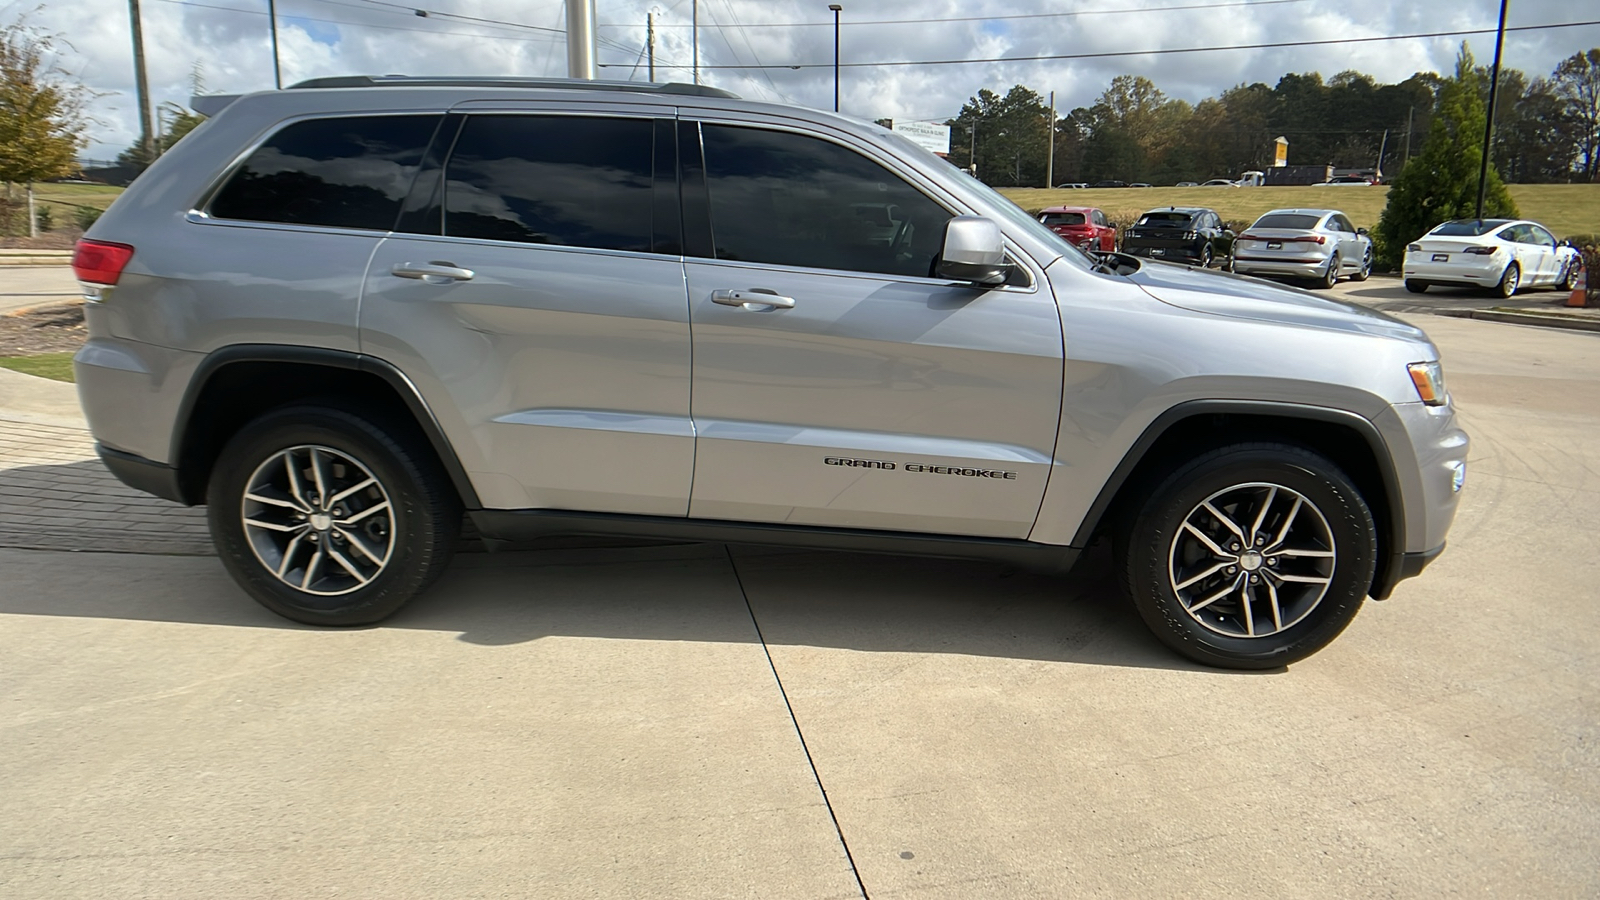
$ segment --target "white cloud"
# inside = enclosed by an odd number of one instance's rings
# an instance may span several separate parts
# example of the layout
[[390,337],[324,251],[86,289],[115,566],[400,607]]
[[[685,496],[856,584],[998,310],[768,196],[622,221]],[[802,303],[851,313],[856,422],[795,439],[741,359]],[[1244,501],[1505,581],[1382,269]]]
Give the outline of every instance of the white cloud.
[[[848,0],[841,16],[841,58],[847,62],[1034,56],[1313,40],[1493,27],[1498,4],[1492,0],[1394,5],[1390,0],[1304,0],[1207,9],[1159,10],[1218,0],[973,0]],[[1241,82],[1275,83],[1286,72],[1361,70],[1383,81],[1398,81],[1417,71],[1448,71],[1460,38],[1093,59],[843,69],[842,108],[861,117],[936,118],[950,115],[982,87],[1001,92],[1020,82],[1043,94],[1054,89],[1061,110],[1089,104],[1117,73],[1145,74],[1169,95],[1193,102]],[[280,55],[285,83],[321,76],[355,73],[565,75],[564,37],[546,31],[486,26],[437,15],[426,17],[363,0],[278,0]],[[141,0],[153,103],[188,101],[190,71],[199,64],[210,92],[234,94],[273,86],[265,0]],[[65,63],[101,96],[92,107],[97,121],[88,155],[106,159],[132,142],[138,131],[126,0],[47,0],[35,23],[64,35],[74,48]],[[699,0],[701,64],[832,64],[833,34],[827,3],[784,0]],[[658,11],[657,80],[691,80],[690,0],[597,0],[599,21],[601,77],[642,80],[645,12]],[[831,108],[834,73],[823,68],[755,70],[706,69],[702,80],[754,99]],[[1505,65],[1541,76],[1574,52],[1600,45],[1600,26],[1508,34]],[[421,9],[563,29],[564,0],[413,0]],[[1518,0],[1510,24],[1539,24],[1585,18],[1578,5],[1560,0]],[[1137,14],[942,22],[938,18],[1152,7]],[[1492,56],[1492,35],[1469,39],[1480,61]],[[917,19],[908,25],[860,24],[883,19]],[[761,27],[798,22],[827,23],[817,27]]]

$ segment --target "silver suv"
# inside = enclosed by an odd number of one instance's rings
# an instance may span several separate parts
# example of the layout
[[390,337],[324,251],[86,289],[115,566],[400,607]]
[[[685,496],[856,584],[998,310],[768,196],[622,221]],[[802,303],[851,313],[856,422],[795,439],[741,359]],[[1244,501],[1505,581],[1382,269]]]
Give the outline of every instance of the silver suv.
[[1313,653],[1342,631],[1367,596],[1382,598],[1441,551],[1463,479],[1467,437],[1455,426],[1435,347],[1418,328],[1373,312],[1253,279],[1072,247],[1003,197],[890,131],[830,113],[755,103],[697,86],[351,77],[200,104],[212,117],[148,170],[93,226],[76,253],[91,338],[75,360],[82,401],[105,464],[126,483],[182,504],[207,504],[216,546],[231,574],[262,604],[298,622],[345,626],[380,621],[427,587],[447,565],[466,515],[490,544],[554,534],[632,535],[996,559],[1063,572],[1099,536],[1111,540],[1134,605],[1159,638],[1192,660],[1240,668],[1276,667]]

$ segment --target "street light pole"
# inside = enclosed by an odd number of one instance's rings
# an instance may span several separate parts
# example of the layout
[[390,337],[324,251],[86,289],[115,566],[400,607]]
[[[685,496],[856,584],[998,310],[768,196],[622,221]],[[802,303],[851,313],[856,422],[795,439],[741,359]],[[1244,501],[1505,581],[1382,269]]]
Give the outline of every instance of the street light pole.
[[1477,199],[1476,219],[1483,219],[1486,194],[1486,184],[1491,144],[1494,132],[1494,121],[1496,110],[1499,77],[1508,0],[1501,0],[1498,24],[1496,49],[1492,70],[1484,139],[1480,169],[1480,180]]
[[270,29],[273,63],[275,89],[282,89],[279,43],[276,17],[275,0],[268,0]]
[[1049,135],[1047,165],[1047,181],[1045,188],[1054,188],[1053,169],[1055,136],[1056,130],[1056,118],[1054,98],[1054,92],[1050,91]]
[[698,0],[694,0],[692,7],[692,58],[693,84],[700,84],[698,40]]
[[835,35],[834,48],[835,52],[834,69],[834,111],[838,112],[840,108],[840,69],[839,65],[840,53],[840,14],[843,7],[839,4],[830,4],[828,8],[834,13],[835,25]]

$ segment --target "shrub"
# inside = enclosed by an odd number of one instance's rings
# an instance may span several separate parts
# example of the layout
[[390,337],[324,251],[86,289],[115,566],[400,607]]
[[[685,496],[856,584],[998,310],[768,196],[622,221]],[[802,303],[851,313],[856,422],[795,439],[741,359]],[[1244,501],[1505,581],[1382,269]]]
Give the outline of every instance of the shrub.
[[38,205],[35,211],[35,218],[38,231],[43,232],[51,231],[54,227],[54,223],[52,207],[48,205]]
[[98,219],[104,211],[92,207],[80,206],[75,208],[74,215],[74,222],[80,230],[87,231]]

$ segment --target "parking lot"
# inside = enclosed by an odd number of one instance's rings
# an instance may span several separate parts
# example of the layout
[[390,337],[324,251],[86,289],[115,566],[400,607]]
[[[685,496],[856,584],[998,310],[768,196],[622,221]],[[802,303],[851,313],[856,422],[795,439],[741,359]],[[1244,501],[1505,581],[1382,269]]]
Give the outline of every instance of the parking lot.
[[[1600,469],[1600,336],[1427,315],[1423,306],[1491,306],[1481,295],[1405,293],[1394,280],[1376,279],[1335,293],[1407,313],[1438,342],[1473,450],[1462,507],[1444,556],[1385,603],[1369,603],[1346,633],[1320,654],[1289,669],[1252,675],[1199,668],[1164,650],[1118,597],[1103,547],[1066,578],[1046,578],[990,564],[687,544],[464,554],[430,595],[379,628],[338,631],[303,629],[258,608],[203,551],[197,514],[175,509],[133,529],[112,509],[58,512],[56,531],[0,527],[0,830],[0,892],[7,897],[548,897],[1593,896],[1600,890]],[[116,493],[88,454],[67,386],[31,387],[0,371],[0,432],[10,437],[0,498],[20,510],[26,486],[70,479]],[[96,534],[73,553],[53,537]]]

